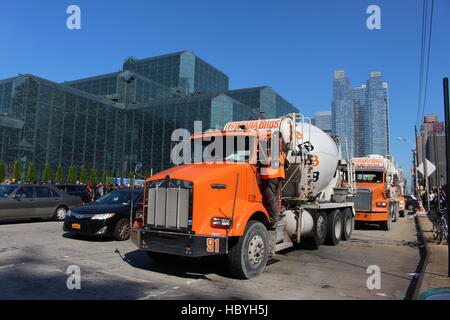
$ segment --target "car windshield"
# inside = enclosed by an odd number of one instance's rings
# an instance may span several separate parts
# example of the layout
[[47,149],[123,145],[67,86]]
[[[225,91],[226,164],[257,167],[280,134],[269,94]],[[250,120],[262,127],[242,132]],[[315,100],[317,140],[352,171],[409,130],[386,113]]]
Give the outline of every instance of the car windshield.
[[15,186],[0,186],[0,198],[7,198],[16,188]]
[[[112,192],[107,194],[94,202],[98,203],[102,203],[121,204],[125,204],[123,205],[131,204],[132,195],[132,191],[114,191]],[[140,195],[140,192],[135,192],[133,193],[134,197],[133,196],[135,202]]]

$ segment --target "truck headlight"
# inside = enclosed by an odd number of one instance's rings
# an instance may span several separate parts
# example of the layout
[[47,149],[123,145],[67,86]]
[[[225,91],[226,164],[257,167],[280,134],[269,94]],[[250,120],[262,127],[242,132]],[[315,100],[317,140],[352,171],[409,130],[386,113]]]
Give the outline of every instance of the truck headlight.
[[231,218],[219,217],[213,217],[211,221],[211,225],[214,227],[219,227],[230,228],[232,223],[232,219]]
[[387,203],[385,202],[378,202],[377,201],[376,206],[381,207],[386,207],[387,205]]
[[90,219],[95,220],[104,220],[112,217],[116,214],[114,213],[106,213],[104,214],[97,214],[95,215]]

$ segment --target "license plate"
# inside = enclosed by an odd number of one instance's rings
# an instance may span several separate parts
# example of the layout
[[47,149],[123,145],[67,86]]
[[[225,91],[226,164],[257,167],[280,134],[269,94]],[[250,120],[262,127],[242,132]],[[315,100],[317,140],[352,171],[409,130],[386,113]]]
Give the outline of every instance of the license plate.
[[72,228],[75,229],[79,229],[77,230],[81,229],[81,228],[80,224],[72,224]]

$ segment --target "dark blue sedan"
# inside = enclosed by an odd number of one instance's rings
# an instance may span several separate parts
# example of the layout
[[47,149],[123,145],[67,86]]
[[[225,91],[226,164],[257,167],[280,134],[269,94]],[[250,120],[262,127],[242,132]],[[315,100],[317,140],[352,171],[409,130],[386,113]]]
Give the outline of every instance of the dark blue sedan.
[[129,239],[131,230],[130,225],[130,214],[132,203],[135,210],[141,205],[143,190],[127,188],[128,189],[120,189],[107,194],[94,202],[68,210],[64,223],[63,230],[85,235],[98,236],[111,236],[120,241]]

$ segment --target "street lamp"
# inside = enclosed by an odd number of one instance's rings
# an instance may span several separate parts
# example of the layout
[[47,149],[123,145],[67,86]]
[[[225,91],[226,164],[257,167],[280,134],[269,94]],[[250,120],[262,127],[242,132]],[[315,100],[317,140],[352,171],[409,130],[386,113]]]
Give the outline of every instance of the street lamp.
[[411,150],[413,154],[413,177],[414,175],[413,184],[413,192],[416,197],[418,197],[418,182],[417,167],[416,163],[417,155],[417,151],[415,147],[407,138],[401,137],[397,137],[396,139],[397,141],[401,141],[408,142],[410,145],[412,149]]

